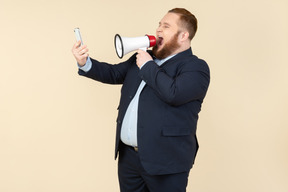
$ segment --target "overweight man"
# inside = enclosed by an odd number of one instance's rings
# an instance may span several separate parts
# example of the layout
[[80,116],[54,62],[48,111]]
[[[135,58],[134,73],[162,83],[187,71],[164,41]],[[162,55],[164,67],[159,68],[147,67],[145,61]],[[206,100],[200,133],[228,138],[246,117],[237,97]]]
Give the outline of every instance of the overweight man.
[[197,30],[197,18],[184,8],[176,8],[169,11],[160,21],[156,33],[156,46],[150,51],[146,52],[140,49],[126,61],[115,65],[101,62],[88,56],[88,49],[86,45],[81,45],[80,41],[74,44],[72,52],[78,64],[80,75],[108,84],[122,84],[120,101],[118,111],[116,134],[115,159],[118,155],[118,172],[120,192],[186,192],[189,173],[194,163],[198,147],[196,134],[198,115],[209,85],[210,79],[209,67],[205,61],[192,54],[191,42]]

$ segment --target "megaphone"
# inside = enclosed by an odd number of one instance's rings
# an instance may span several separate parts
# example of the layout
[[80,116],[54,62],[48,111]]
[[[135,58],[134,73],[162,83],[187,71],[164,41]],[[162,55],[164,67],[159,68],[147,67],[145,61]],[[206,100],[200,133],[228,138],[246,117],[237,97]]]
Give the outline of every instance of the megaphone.
[[132,51],[134,51],[138,49],[143,49],[146,51],[147,48],[152,47],[156,45],[156,40],[155,36],[147,35],[139,37],[122,37],[118,34],[116,34],[114,40],[114,41],[116,52],[119,58],[121,58],[128,53]]

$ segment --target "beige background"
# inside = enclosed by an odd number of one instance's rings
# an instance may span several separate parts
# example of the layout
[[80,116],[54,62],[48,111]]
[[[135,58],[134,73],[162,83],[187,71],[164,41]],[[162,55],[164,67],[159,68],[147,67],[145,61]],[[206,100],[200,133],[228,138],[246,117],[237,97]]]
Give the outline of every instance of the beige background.
[[159,21],[169,9],[176,7],[185,7],[197,16],[199,23],[199,30],[192,44],[194,53],[208,62],[211,70],[211,85],[201,111],[198,129],[200,148],[195,165],[190,174],[188,191],[207,192],[255,192],[288,191],[288,116],[288,61],[287,57],[288,43],[288,0],[227,0],[211,1],[193,0],[178,1],[156,0],[136,1],[125,0],[119,1],[81,0],[25,0],[0,0],[0,24],[1,28],[0,53],[1,57],[0,96],[0,192],[66,192],[119,191],[117,176],[117,161],[113,160],[116,111],[119,99],[120,86],[106,85],[78,76],[76,63],[70,51],[75,41],[73,27],[80,27],[84,41],[89,47],[91,56],[100,60],[115,63],[120,62],[115,53],[113,39],[116,33],[126,36],[141,36],[147,33],[154,34]]

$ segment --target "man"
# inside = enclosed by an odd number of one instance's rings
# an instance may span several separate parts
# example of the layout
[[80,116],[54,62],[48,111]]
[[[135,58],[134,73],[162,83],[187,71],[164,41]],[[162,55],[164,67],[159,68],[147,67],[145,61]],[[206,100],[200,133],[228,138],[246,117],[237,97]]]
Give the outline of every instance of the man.
[[121,192],[182,192],[186,191],[189,172],[192,167],[198,148],[198,144],[196,136],[196,127],[201,105],[208,89],[210,78],[209,69],[207,63],[193,55],[190,44],[197,30],[197,18],[186,9],[176,8],[171,10],[162,18],[156,31],[156,44],[151,53],[140,50],[126,61],[116,65],[100,62],[89,57],[87,46],[80,46],[80,42],[76,43],[71,50],[78,63],[79,68],[79,74],[108,84],[123,84],[121,91],[121,97],[118,112],[116,138],[115,159],[119,151],[118,168],[118,173]]

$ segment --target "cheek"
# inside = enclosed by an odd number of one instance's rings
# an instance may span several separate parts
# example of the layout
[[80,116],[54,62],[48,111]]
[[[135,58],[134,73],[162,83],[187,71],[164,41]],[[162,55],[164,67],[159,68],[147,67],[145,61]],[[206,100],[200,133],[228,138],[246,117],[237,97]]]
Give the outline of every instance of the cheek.
[[163,32],[163,36],[164,36],[166,42],[169,41],[175,37],[175,34],[178,32],[173,31],[169,31],[171,30]]
[[167,43],[171,41],[173,37],[174,36],[168,35],[166,37],[165,35],[164,42],[165,43]]

